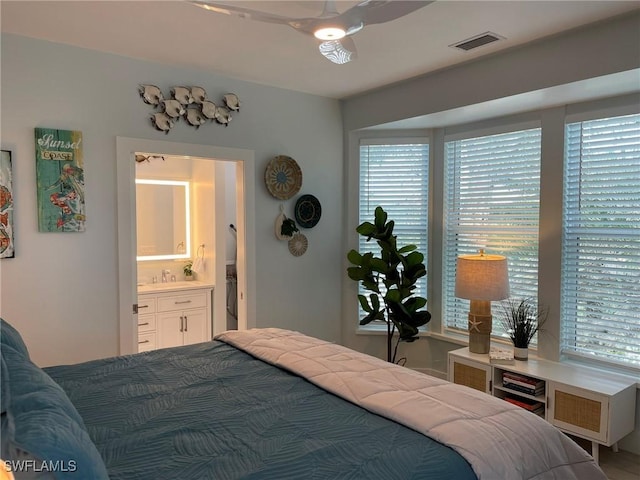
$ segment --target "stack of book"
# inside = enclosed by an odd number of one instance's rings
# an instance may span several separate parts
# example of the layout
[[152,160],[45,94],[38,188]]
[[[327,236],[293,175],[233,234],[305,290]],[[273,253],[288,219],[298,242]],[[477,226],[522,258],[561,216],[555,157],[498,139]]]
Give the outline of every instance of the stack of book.
[[515,373],[506,371],[502,375],[503,386],[512,390],[534,396],[539,396],[544,395],[545,387],[544,381]]
[[544,417],[544,404],[538,401],[530,400],[523,398],[516,398],[511,396],[507,396],[503,399],[524,409],[542,417]]

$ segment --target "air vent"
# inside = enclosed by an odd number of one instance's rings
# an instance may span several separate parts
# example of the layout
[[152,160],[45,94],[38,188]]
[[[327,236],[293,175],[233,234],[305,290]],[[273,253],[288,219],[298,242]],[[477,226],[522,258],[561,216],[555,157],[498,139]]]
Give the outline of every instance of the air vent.
[[449,45],[452,47],[467,51],[474,49],[479,47],[506,38],[491,32],[486,32],[481,34],[465,40],[455,44]]

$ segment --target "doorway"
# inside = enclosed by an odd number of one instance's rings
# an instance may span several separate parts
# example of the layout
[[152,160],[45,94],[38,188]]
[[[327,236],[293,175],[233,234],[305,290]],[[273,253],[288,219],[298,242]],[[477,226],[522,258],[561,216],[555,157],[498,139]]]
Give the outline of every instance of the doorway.
[[[117,154],[118,254],[120,349],[120,355],[137,352],[137,316],[133,306],[137,303],[136,254],[137,250],[135,184],[136,169],[135,154],[139,152],[160,156],[176,156],[201,160],[217,161],[215,169],[225,169],[224,164],[235,164],[237,221],[234,225],[237,249],[236,260],[236,281],[237,295],[235,308],[239,329],[255,327],[255,249],[254,210],[255,196],[253,182],[255,168],[254,163],[254,152],[250,150],[171,142],[116,137]],[[213,334],[227,329],[227,294],[226,283],[228,271],[224,255],[224,241],[216,242],[216,259],[224,259],[215,263],[215,284],[213,302]],[[228,234],[229,224],[225,221],[224,198],[216,198],[215,213],[215,238],[224,239]]]

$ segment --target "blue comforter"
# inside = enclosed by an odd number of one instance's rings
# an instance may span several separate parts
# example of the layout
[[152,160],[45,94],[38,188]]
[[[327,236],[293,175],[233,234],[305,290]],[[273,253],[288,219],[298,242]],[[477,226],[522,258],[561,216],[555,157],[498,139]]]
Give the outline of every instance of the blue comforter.
[[[94,361],[76,365],[51,367],[44,369],[66,392],[84,420],[88,431],[103,459],[112,480],[160,479],[360,479],[375,480],[448,479],[463,480],[476,478],[469,464],[452,449],[392,421],[370,413],[317,387],[297,376],[263,362],[225,343],[215,341],[200,344]],[[428,415],[418,411],[414,415]]]

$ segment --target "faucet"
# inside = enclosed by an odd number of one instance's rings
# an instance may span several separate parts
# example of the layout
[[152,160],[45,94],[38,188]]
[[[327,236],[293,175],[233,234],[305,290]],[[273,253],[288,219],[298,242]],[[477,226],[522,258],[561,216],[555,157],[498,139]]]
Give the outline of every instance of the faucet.
[[168,274],[170,274],[170,270],[164,270],[163,268],[162,273],[162,283],[167,283],[168,280],[167,275]]

